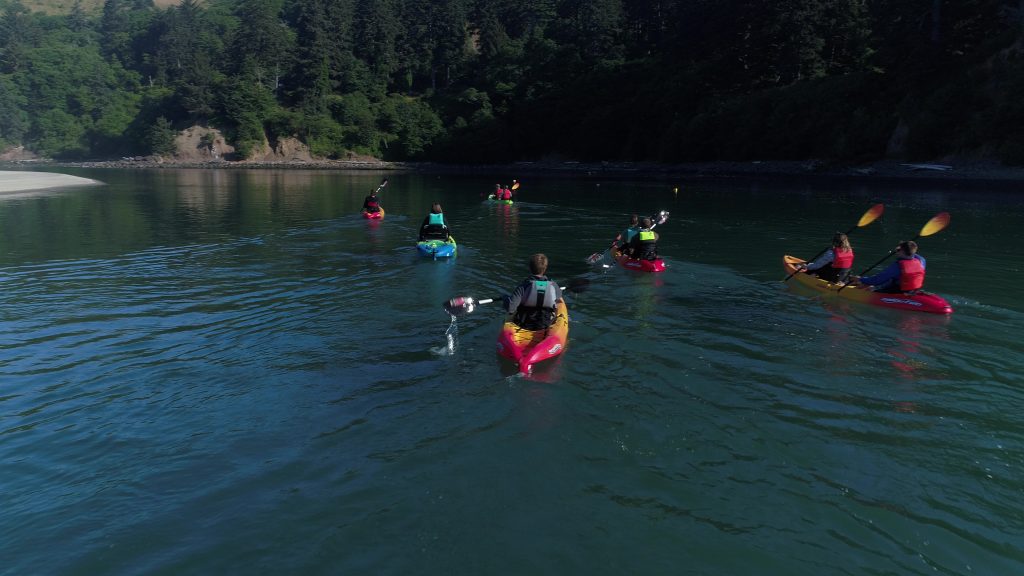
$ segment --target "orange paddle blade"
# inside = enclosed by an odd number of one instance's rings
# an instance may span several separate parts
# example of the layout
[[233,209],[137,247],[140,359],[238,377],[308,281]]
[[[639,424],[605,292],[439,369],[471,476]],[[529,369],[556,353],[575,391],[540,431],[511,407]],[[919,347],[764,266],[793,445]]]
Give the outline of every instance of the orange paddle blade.
[[521,184],[517,181],[514,181],[513,186],[512,184],[511,190],[517,190],[520,185]]
[[943,212],[938,214],[931,219],[926,224],[921,230],[919,236],[923,237],[934,234],[944,229],[948,224],[950,220],[950,216],[948,212]]
[[863,227],[871,223],[880,217],[884,210],[884,205],[880,203],[873,205],[867,212],[866,211],[858,223],[856,227]]

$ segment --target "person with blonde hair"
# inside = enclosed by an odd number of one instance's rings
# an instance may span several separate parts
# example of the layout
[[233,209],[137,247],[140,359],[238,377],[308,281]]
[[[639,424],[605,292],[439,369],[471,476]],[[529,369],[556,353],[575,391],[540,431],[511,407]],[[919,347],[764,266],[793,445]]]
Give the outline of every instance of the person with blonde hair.
[[846,234],[837,231],[832,238],[831,247],[823,254],[812,262],[800,265],[800,270],[832,283],[847,283],[854,258],[854,252]]

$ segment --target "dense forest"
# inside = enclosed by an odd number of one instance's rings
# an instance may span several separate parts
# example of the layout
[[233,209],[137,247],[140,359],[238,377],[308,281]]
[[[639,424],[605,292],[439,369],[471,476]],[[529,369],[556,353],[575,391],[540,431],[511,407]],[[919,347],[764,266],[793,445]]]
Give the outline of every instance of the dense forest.
[[549,159],[684,161],[811,158],[854,162],[885,157],[932,159],[951,155],[996,158],[1010,164],[1024,164],[1024,0],[204,0],[157,9],[152,0],[105,0],[101,10],[86,11],[79,0],[64,14],[35,13],[16,0],[0,0],[0,149],[20,145],[43,156],[66,159],[170,153],[178,130],[197,124],[221,129],[242,158],[282,137],[299,137],[316,156],[372,155],[380,158],[471,162]]

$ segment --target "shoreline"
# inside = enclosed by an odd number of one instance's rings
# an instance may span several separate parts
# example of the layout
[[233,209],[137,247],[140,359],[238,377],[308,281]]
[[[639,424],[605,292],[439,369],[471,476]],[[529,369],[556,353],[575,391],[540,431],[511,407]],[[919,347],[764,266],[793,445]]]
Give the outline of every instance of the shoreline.
[[598,178],[635,178],[639,179],[681,177],[693,179],[761,179],[782,180],[789,179],[810,180],[821,179],[858,181],[866,183],[943,184],[956,186],[981,185],[1004,187],[1018,187],[1024,183],[1024,167],[1007,167],[993,161],[980,160],[961,160],[942,163],[917,163],[897,161],[879,161],[856,165],[829,164],[821,161],[751,161],[747,162],[723,161],[675,164],[644,162],[523,161],[500,164],[445,164],[429,162],[393,162],[372,160],[266,161],[164,161],[147,158],[117,160],[70,162],[27,160],[0,162],[0,170],[15,168],[17,173],[34,172],[39,168],[157,169],[305,170],[382,171],[421,173],[475,174],[496,174],[535,175]]
[[0,170],[0,196],[9,195],[53,189],[71,187],[101,185],[99,181],[92,179],[64,174],[48,172],[22,171],[14,171]]

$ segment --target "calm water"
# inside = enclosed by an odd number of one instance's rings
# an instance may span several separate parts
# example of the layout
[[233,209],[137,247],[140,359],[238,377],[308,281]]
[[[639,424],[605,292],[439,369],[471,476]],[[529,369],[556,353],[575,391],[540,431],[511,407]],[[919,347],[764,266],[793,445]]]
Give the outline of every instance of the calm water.
[[[373,173],[66,170],[107,184],[0,199],[0,574],[808,574],[1024,574],[1024,312],[1019,234],[1024,197],[976,190],[870,188],[848,184],[771,184],[527,178],[516,206],[483,205],[479,195],[517,176],[449,177]],[[953,214],[950,228],[919,242],[929,264],[928,287],[948,297],[957,312],[950,318],[837,303],[781,283],[783,253],[809,257],[877,201],[887,204],[884,218],[852,236],[860,269],[943,211]],[[555,279],[588,278],[589,290],[569,298],[572,320],[569,347],[562,357],[523,379],[493,353],[501,316],[496,306],[483,306],[453,325],[439,304],[455,295],[500,296],[525,275],[526,257],[545,250]],[[673,215],[659,230],[670,269],[657,277],[586,265],[585,257],[606,247],[630,213],[661,210]],[[412,246],[423,215],[434,199],[443,203],[461,252],[452,262],[422,260]],[[357,216],[364,195],[387,175],[385,221],[371,224]]]

